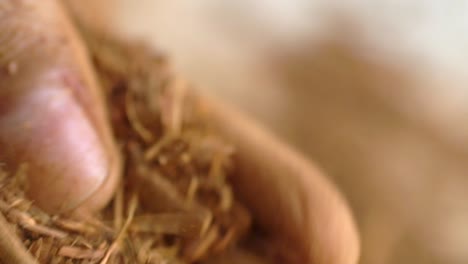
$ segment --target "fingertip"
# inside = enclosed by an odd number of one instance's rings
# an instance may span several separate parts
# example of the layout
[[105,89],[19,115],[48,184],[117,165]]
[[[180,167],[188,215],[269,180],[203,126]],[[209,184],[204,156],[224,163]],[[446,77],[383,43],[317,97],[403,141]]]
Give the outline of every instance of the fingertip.
[[260,225],[273,236],[282,241],[281,245],[292,250],[298,263],[331,264],[354,264],[358,262],[360,249],[359,237],[352,214],[346,202],[337,189],[314,164],[246,117],[225,105],[219,102],[205,98],[198,98],[200,106],[215,129],[222,133],[227,139],[235,144],[237,150],[236,155],[237,169],[236,174],[232,179],[238,193],[252,211]]
[[0,26],[0,67],[11,64],[16,65],[9,71],[0,70],[0,149],[0,158],[5,160],[13,170],[21,163],[28,163],[29,196],[41,207],[50,212],[55,213],[74,209],[78,207],[94,210],[101,209],[111,198],[119,177],[119,154],[115,148],[102,94],[92,70],[86,48],[61,5],[61,1],[51,0],[42,1],[8,1],[0,7],[0,16],[3,22]]
[[9,165],[15,167],[22,163],[26,164],[28,168],[28,195],[42,208],[50,212],[59,212],[69,210],[77,206],[99,188],[108,175],[110,166],[108,154],[99,137],[92,125],[69,91],[63,87],[49,86],[32,89],[31,92],[18,99],[10,109],[0,117],[0,145]]
[[[315,191],[317,187],[310,186],[306,188],[305,195],[310,199],[308,203],[309,208],[309,224],[307,232],[311,235],[308,244],[307,257],[308,263],[327,264],[354,264],[358,263],[360,254],[360,241],[356,225],[352,214],[347,203],[337,191],[331,186],[327,191],[327,187],[319,192],[321,197],[309,194]],[[322,192],[330,192],[328,196]],[[309,182],[304,185],[313,184]]]

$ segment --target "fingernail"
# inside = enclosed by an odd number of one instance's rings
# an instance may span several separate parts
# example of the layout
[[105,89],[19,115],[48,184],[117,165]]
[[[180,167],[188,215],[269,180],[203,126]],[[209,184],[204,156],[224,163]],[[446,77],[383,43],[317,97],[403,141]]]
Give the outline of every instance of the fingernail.
[[109,160],[102,142],[92,124],[74,97],[70,90],[60,86],[51,86],[34,89],[22,96],[5,112],[0,114],[0,158],[5,159],[8,167],[16,168],[23,163],[27,165],[28,185],[27,194],[40,207],[46,211],[56,213],[70,210],[78,206],[95,192],[104,182],[109,172]]

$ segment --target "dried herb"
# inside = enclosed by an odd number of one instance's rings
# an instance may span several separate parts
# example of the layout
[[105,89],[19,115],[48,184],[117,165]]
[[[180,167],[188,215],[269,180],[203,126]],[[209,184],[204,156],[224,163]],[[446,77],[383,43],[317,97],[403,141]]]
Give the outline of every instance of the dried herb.
[[[237,200],[228,182],[234,166],[232,159],[234,148],[208,129],[188,94],[190,87],[172,73],[166,58],[143,46],[129,44],[88,30],[83,33],[106,97],[114,132],[124,158],[124,178],[111,204],[100,213],[86,219],[63,215],[55,216],[45,214],[24,196],[24,180],[27,170],[21,170],[15,175],[8,175],[0,170],[0,211],[9,223],[9,231],[17,236],[29,253],[40,263],[192,263],[213,254],[217,254],[233,247],[249,230],[251,220],[248,211]],[[16,256],[12,254],[11,259],[22,259],[21,263],[34,263],[27,254]],[[0,247],[4,248],[4,241],[0,239]],[[0,214],[0,228],[3,220]]]

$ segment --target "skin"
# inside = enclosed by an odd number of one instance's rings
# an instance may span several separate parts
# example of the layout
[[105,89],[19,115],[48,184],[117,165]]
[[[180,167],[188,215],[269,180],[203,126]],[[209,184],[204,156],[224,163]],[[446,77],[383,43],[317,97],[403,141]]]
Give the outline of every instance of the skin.
[[275,240],[281,241],[281,244],[296,251],[297,263],[332,263],[336,264],[357,263],[359,252],[359,240],[351,214],[343,198],[333,185],[324,177],[323,173],[301,155],[279,140],[273,135],[250,119],[223,103],[204,97],[199,97],[200,106],[205,110],[207,118],[213,127],[219,131],[237,147],[236,154],[237,173],[233,180],[235,190],[249,207],[256,219],[268,232]]
[[[73,210],[87,202],[83,208],[93,210],[101,207],[108,201],[117,182],[120,162],[115,148],[104,108],[102,96],[94,75],[90,67],[85,49],[61,6],[55,1],[13,1],[2,1],[0,8],[1,25],[0,30],[0,66],[1,70],[0,95],[0,158],[13,172],[22,162],[28,165],[29,195],[44,209],[52,213],[56,213]],[[99,199],[90,199],[99,190]]]
[[[90,212],[103,208],[111,198],[119,179],[121,162],[111,132],[101,93],[89,62],[85,48],[63,9],[58,2],[51,0],[33,1],[5,0],[0,3],[0,87],[0,160],[13,170],[23,163],[27,164],[29,187],[28,195],[42,208],[53,213],[72,211],[79,212]],[[359,251],[359,241],[351,214],[344,200],[336,189],[315,166],[253,122],[225,105],[203,97],[196,97],[212,125],[238,147],[238,172],[234,182],[236,190],[251,209],[259,223],[279,240],[296,250],[301,263],[328,264],[352,264],[357,262]]]

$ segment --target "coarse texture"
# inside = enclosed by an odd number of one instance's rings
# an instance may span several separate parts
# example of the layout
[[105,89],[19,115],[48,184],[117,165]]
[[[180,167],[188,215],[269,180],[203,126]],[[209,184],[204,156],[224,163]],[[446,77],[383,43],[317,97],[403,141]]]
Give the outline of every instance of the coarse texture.
[[186,90],[188,85],[173,75],[164,56],[156,56],[145,47],[128,45],[100,34],[84,31],[84,36],[106,95],[113,127],[124,161],[124,178],[111,204],[99,214],[91,216],[57,216],[46,214],[23,194],[28,187],[23,179],[31,172],[25,166],[14,175],[8,176],[6,172],[0,172],[0,212],[5,215],[12,228],[29,252],[41,263],[191,263],[222,252],[236,244],[249,231],[251,219],[248,211],[236,199],[227,179],[233,170],[232,156],[234,148],[208,129]]

